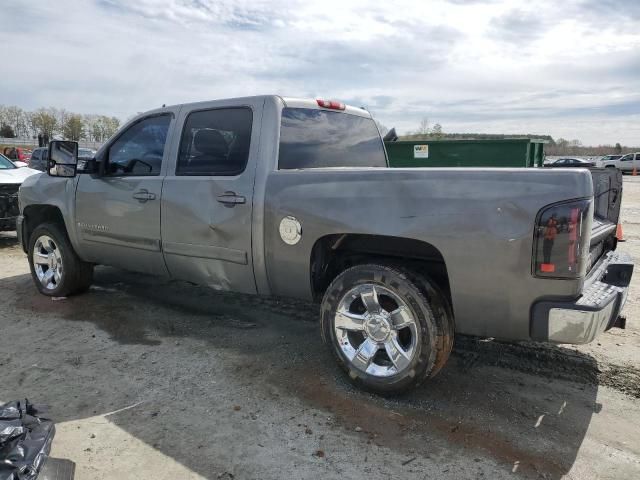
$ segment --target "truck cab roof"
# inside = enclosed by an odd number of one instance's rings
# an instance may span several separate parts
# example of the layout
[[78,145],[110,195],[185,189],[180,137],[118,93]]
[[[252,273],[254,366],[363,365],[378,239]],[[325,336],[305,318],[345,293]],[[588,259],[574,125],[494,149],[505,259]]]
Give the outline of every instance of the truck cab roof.
[[[277,95],[260,95],[258,96],[240,97],[224,99],[213,99],[204,101],[170,105],[144,112],[142,115],[148,115],[151,113],[170,111],[183,107],[193,108],[209,106],[213,102],[217,102],[240,105],[262,99],[266,100],[270,100],[281,103],[283,107],[327,110],[327,108],[319,106],[319,99],[293,97],[289,97]],[[371,114],[364,108],[343,104],[345,108],[337,109],[328,109],[363,117],[371,118]]]

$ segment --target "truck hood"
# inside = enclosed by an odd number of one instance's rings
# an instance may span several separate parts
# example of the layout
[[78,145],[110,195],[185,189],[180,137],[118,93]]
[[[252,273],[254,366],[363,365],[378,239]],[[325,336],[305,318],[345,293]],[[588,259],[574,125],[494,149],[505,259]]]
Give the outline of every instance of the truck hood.
[[4,169],[0,170],[0,184],[21,184],[27,178],[31,176],[42,172],[26,167],[20,167],[22,168],[10,169]]

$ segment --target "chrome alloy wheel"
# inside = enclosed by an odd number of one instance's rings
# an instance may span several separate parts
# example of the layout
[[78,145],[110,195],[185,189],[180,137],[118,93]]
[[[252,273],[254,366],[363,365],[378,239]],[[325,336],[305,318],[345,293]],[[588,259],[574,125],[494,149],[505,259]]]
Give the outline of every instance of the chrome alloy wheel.
[[418,326],[414,315],[405,302],[394,292],[382,286],[366,283],[357,286],[348,291],[341,299],[334,319],[334,331],[341,350],[355,368],[376,377],[388,377],[401,372],[408,367],[416,352]]
[[44,288],[48,290],[53,290],[59,286],[62,281],[64,272],[62,258],[59,248],[53,239],[47,235],[42,235],[36,240],[33,250],[33,264],[36,275]]

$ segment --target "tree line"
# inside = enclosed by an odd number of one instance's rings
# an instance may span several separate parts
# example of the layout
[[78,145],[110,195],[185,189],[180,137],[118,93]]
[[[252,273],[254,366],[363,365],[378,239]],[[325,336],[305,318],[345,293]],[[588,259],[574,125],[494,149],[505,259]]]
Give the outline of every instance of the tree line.
[[9,138],[37,138],[39,134],[53,139],[54,135],[62,135],[65,139],[77,141],[82,140],[104,142],[116,132],[120,125],[120,120],[116,117],[93,114],[81,114],[70,112],[62,108],[42,108],[32,111],[27,111],[17,106],[0,105],[0,137]]
[[599,156],[611,154],[623,154],[640,151],[640,147],[626,146],[621,145],[619,142],[612,145],[584,146],[581,141],[577,139],[569,140],[562,138],[555,139],[549,135],[519,134],[495,134],[473,133],[445,133],[442,126],[437,123],[431,126],[427,118],[423,118],[416,130],[399,137],[399,140],[407,140],[411,141],[422,140],[455,139],[468,140],[478,140],[487,139],[494,140],[519,138],[540,139],[546,141],[544,149],[546,155],[559,156],[567,155],[584,156]]

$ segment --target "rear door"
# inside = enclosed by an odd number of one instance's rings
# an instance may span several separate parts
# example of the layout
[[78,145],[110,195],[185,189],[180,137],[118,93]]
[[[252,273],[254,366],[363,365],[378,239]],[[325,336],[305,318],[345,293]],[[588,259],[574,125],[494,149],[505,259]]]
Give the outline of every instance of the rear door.
[[165,180],[162,199],[162,233],[164,256],[168,270],[173,277],[208,285],[216,289],[255,293],[256,287],[252,264],[252,205],[256,165],[259,160],[259,133],[264,100],[251,98],[241,105],[225,102],[212,102],[182,107],[178,124],[183,127],[172,157],[174,163]]
[[623,157],[619,159],[618,164],[621,171],[625,172],[629,172],[633,170],[634,162],[634,155],[632,152],[631,154],[627,154],[623,156]]
[[165,274],[166,270],[161,251],[160,222],[160,202],[163,178],[166,171],[167,142],[174,114],[167,112],[141,118],[126,128],[105,147],[98,160],[103,164],[101,176],[80,175],[76,192],[76,224],[81,240],[79,247],[80,253],[86,260],[152,274]]

